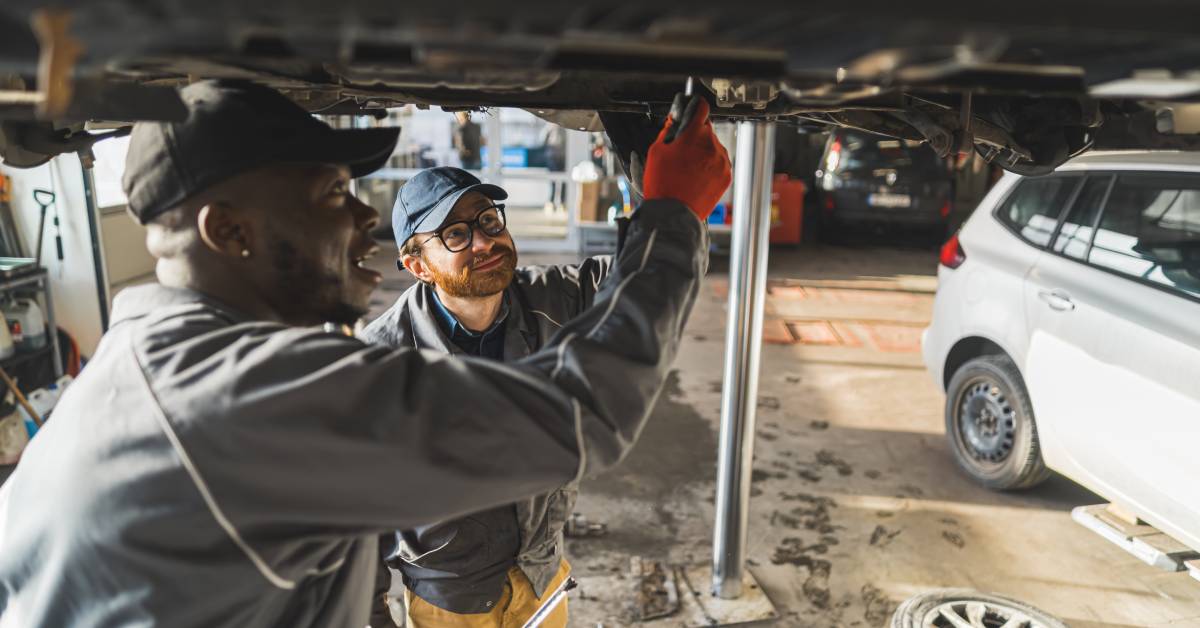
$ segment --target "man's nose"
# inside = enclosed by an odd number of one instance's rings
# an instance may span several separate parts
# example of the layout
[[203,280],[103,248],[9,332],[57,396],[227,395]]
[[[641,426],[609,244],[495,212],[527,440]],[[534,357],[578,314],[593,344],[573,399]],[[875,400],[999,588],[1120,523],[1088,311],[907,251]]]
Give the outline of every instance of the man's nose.
[[353,215],[355,219],[356,224],[360,230],[372,230],[380,223],[380,215],[378,211],[371,206],[366,204],[354,197],[350,197]]
[[472,240],[472,251],[477,254],[484,254],[490,252],[496,242],[482,230],[477,226],[473,226],[474,232]]

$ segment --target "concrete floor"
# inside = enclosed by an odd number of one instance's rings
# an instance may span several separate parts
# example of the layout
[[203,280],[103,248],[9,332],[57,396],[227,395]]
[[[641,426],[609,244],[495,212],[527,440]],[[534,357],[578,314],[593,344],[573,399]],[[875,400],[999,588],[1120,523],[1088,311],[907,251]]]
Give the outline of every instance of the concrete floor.
[[[1031,492],[1000,494],[976,486],[958,472],[943,441],[942,391],[929,379],[918,354],[919,333],[930,315],[936,256],[932,252],[863,246],[773,251],[761,375],[748,552],[750,569],[782,615],[778,626],[883,626],[899,600],[935,587],[967,587],[1016,597],[1061,617],[1073,627],[1200,626],[1200,584],[1184,574],[1165,574],[1141,563],[1071,521],[1071,507],[1105,501],[1059,476]],[[631,456],[619,468],[584,482],[577,511],[610,525],[607,538],[570,540],[568,552],[582,586],[571,598],[572,626],[622,626],[631,623],[632,580],[625,578],[631,555],[683,565],[710,561],[727,279],[717,263],[687,328],[687,337],[662,400]]]

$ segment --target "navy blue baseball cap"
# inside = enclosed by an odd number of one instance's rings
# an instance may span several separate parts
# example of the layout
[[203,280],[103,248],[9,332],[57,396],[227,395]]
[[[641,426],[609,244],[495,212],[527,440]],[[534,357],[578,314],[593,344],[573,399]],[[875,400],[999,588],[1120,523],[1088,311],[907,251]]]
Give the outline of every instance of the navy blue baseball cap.
[[466,193],[476,191],[493,200],[504,200],[508,196],[505,190],[496,185],[484,183],[467,171],[452,167],[437,167],[422,171],[407,182],[401,189],[393,208],[392,221],[396,244],[401,248],[414,233],[438,230],[458,201]]

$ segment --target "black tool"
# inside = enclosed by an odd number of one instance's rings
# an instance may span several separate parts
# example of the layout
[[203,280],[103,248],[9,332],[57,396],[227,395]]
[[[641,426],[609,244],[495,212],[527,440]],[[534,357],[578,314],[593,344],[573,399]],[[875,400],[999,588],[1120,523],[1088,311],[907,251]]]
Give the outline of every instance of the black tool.
[[56,196],[54,192],[42,189],[33,189],[33,198],[40,208],[40,215],[35,256],[37,263],[41,264],[41,255],[47,211],[52,205],[54,209],[53,223],[56,231],[55,236],[58,261],[64,260],[64,252],[59,215],[59,211],[56,204]]
[[693,77],[688,77],[684,92],[675,95],[669,116],[674,121],[664,137],[663,142],[669,144],[674,140],[680,130],[686,128],[691,121],[698,105],[699,96],[693,96]]

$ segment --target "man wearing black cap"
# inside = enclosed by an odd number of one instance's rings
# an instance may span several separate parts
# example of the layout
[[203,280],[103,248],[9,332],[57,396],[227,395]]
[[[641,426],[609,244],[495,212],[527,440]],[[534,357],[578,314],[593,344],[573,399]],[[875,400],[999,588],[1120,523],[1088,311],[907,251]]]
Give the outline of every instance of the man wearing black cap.
[[[518,361],[543,347],[567,322],[591,306],[612,262],[609,256],[589,259],[578,265],[517,268],[517,250],[504,222],[506,191],[457,168],[441,167],[423,171],[402,186],[393,209],[393,227],[400,250],[398,265],[419,279],[390,309],[366,327],[360,336],[369,342],[509,361]],[[522,626],[570,572],[563,553],[563,529],[578,494],[575,481],[553,491],[458,519],[398,532],[382,540],[388,564],[404,578],[409,627],[501,628]],[[563,601],[542,625],[548,628],[567,626],[567,606]]]
[[651,149],[646,164],[647,200],[632,222],[626,244],[593,308],[566,324],[557,340],[517,364],[444,357],[428,352],[370,347],[340,331],[364,312],[379,275],[361,267],[375,248],[367,235],[379,216],[348,193],[349,178],[382,165],[395,143],[396,131],[333,131],[270,89],[238,83],[202,82],[181,90],[189,115],[184,122],[135,125],[124,183],[131,211],[146,227],[160,283],[126,290],[115,299],[112,328],[0,492],[0,628],[144,626],[365,626],[382,535],[546,492],[584,473],[613,464],[629,449],[664,381],[707,261],[701,216],[710,210],[729,179],[729,163],[705,124]]

